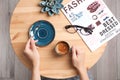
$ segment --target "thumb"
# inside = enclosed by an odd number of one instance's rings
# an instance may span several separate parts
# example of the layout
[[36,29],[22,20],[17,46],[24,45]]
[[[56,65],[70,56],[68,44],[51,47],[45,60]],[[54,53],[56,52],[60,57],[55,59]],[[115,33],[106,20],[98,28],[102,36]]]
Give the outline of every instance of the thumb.
[[72,59],[73,59],[77,58],[76,54],[76,50],[74,46],[72,48]]
[[31,43],[31,47],[34,51],[36,48],[35,41],[31,38],[30,39]]

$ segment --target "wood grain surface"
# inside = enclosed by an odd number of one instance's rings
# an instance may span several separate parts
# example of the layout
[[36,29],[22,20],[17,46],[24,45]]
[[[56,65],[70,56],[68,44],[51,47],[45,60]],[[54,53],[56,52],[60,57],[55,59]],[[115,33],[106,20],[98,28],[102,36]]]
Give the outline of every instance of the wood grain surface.
[[[31,62],[25,56],[23,52],[25,47],[25,45],[29,37],[28,36],[28,32],[31,25],[35,22],[39,20],[46,20],[50,22],[54,25],[55,31],[55,38],[53,42],[47,46],[38,48],[40,55],[41,66],[40,67],[41,75],[52,78],[66,78],[71,77],[77,75],[77,73],[75,69],[72,65],[71,58],[71,54],[68,54],[64,56],[57,56],[54,51],[54,48],[57,42],[62,40],[63,41],[67,41],[70,45],[70,46],[74,45],[78,45],[82,47],[83,50],[84,48],[86,55],[86,66],[89,68],[91,68],[99,59],[102,55],[105,49],[106,45],[107,44],[105,44],[98,49],[92,53],[85,44],[77,33],[75,34],[70,34],[65,31],[64,26],[68,24],[70,24],[61,11],[60,14],[52,17],[50,17],[46,14],[40,13],[40,9],[42,9],[38,6],[38,2],[39,4],[40,0],[20,0],[20,1],[14,11],[11,19],[10,26],[10,34],[12,45],[17,56],[25,66],[27,66],[30,70],[32,67]],[[64,4],[65,4],[70,0],[64,0],[63,3]]]

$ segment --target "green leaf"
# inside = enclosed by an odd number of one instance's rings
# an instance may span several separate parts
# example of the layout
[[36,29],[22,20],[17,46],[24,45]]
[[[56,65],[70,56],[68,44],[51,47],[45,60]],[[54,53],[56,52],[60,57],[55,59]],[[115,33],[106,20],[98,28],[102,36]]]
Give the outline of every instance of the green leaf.
[[49,12],[48,10],[48,15],[51,16],[53,16],[54,13],[50,10]]
[[64,1],[62,0],[55,0],[59,3],[62,3]]
[[46,6],[46,2],[44,1],[42,1],[38,4],[41,6]]
[[49,16],[51,16],[55,14],[58,14],[60,9],[64,6],[61,4],[63,0],[43,0],[39,3],[40,5],[41,6],[42,6],[41,12],[47,12]]
[[50,8],[49,7],[45,7],[45,11],[50,11]]
[[60,9],[61,7],[62,9],[63,5],[58,3],[55,5],[55,7]]
[[41,12],[46,12],[45,9],[45,8],[44,6],[41,10]]
[[53,8],[51,11],[56,14],[60,13],[58,12],[60,11],[56,8]]

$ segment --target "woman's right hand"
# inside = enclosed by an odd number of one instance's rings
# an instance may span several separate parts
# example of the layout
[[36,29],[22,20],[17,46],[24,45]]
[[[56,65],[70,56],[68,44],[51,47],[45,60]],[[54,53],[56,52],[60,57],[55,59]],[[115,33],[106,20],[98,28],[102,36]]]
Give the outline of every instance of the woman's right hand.
[[39,67],[40,65],[40,57],[39,53],[35,44],[35,41],[31,38],[30,38],[27,43],[24,51],[26,56],[32,61],[33,67]]

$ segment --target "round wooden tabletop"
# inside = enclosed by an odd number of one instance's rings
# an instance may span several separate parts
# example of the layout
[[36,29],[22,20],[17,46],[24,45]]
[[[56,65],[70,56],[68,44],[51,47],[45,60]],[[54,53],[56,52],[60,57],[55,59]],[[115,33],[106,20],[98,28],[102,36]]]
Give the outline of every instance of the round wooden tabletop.
[[[40,0],[20,0],[20,1],[15,9],[13,13],[13,15],[11,19],[10,26],[10,32],[11,42],[14,50],[17,56],[23,64],[29,68],[30,69],[32,68],[32,64],[31,63],[23,53],[26,43],[29,37],[28,34],[29,29],[33,23],[39,20],[46,20],[50,22],[54,25],[55,31],[55,37],[53,41],[48,45],[44,47],[40,47],[38,48],[40,56],[41,65],[40,67],[41,75],[46,77],[55,78],[65,78],[72,77],[76,75],[77,75],[77,73],[76,69],[72,66],[71,55],[69,54],[62,56],[57,56],[55,53],[54,48],[57,42],[62,41],[67,41],[70,45],[70,46],[74,45],[78,45],[82,47],[85,51],[86,57],[86,66],[89,68],[91,68],[99,59],[103,53],[105,49],[106,45],[107,44],[105,44],[95,51],[94,52],[90,52],[90,51],[83,41],[77,33],[73,34],[69,34],[64,28],[64,26],[70,24],[69,22],[63,14],[61,11],[59,15],[57,15],[50,17],[46,14],[44,13],[40,13],[40,12],[41,7],[38,6],[38,2],[39,4]],[[64,0],[63,3],[64,4],[65,4],[70,0]]]

